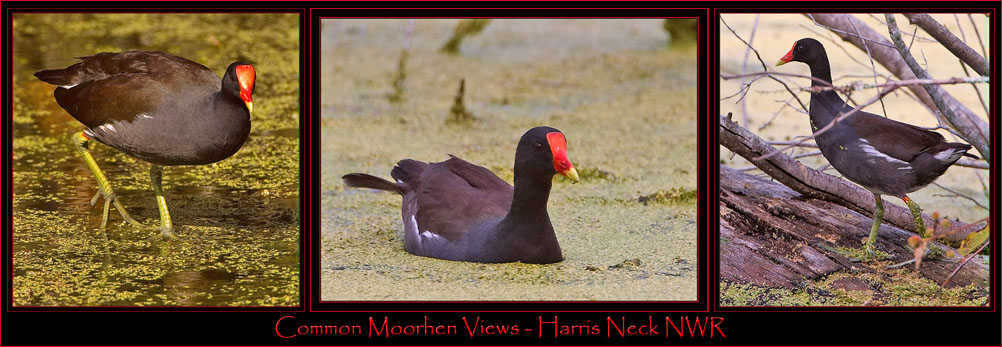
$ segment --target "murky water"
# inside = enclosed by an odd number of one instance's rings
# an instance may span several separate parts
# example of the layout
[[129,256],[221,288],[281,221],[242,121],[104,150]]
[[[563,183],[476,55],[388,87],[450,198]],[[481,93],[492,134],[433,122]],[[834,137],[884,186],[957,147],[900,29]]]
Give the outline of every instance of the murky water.
[[[173,306],[290,306],[298,304],[299,294],[298,66],[298,19],[296,15],[128,14],[16,14],[13,18],[14,67],[13,187],[13,303],[18,306]],[[35,70],[69,66],[77,56],[136,49],[166,51],[204,64],[220,76],[231,61],[242,60],[254,63],[257,73],[251,134],[243,148],[232,157],[211,165],[165,167],[163,182],[178,239],[164,241],[156,237],[159,215],[149,179],[150,165],[95,142],[92,153],[129,213],[147,227],[137,228],[125,224],[113,209],[107,230],[99,230],[103,200],[93,207],[89,203],[97,188],[93,175],[70,144],[70,135],[85,128],[54,103],[52,87],[30,76]]]
[[[322,300],[695,300],[697,263],[696,184],[696,52],[693,46],[669,47],[660,20],[493,20],[481,34],[465,39],[457,57],[438,52],[452,33],[458,20],[416,20],[411,38],[404,101],[395,105],[388,100],[408,24],[407,20],[339,20],[324,20],[322,31],[322,198]],[[566,260],[556,264],[484,264],[441,260],[410,255],[403,248],[399,195],[365,189],[344,189],[340,176],[354,171],[388,178],[391,167],[402,158],[441,162],[450,153],[489,169],[511,183],[515,146],[526,129],[545,124],[560,129],[567,137],[569,158],[581,172],[582,182],[575,185],[556,177],[549,199],[549,214]],[[467,80],[465,104],[476,120],[468,125],[445,124],[461,79]],[[642,204],[638,198],[661,191],[680,192],[684,198]]]

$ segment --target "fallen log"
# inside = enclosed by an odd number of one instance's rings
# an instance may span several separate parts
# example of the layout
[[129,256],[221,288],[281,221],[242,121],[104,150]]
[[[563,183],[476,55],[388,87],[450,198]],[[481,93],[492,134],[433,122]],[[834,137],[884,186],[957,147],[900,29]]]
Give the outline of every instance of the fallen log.
[[[853,262],[835,248],[861,248],[871,226],[874,203],[871,193],[852,183],[805,166],[783,154],[778,154],[752,163],[780,183],[760,178],[726,167],[720,166],[719,215],[719,253],[720,279],[763,286],[793,288],[805,280],[818,279],[840,270],[874,272],[873,266],[883,266],[887,264]],[[912,258],[912,251],[907,248],[907,239],[914,234],[914,223],[907,208],[885,203],[885,221],[878,232],[877,248],[890,254],[894,262],[902,262]],[[773,147],[726,117],[720,117],[720,144],[741,156],[750,159],[776,151]],[[987,262],[971,261],[949,282],[950,286],[962,286],[974,283],[983,287],[988,285],[989,269]],[[959,264],[960,258],[923,260],[919,272],[924,276],[940,284]],[[927,225],[934,225],[932,218],[925,215]],[[951,249],[945,245],[936,243],[942,249]],[[960,228],[964,223],[952,223]]]
[[[868,236],[872,219],[840,205],[825,201],[808,198],[782,185],[725,167],[720,167],[719,225],[720,279],[763,286],[793,288],[805,280],[819,279],[839,270],[873,272],[872,267],[884,264],[852,262],[846,256],[832,250],[837,247],[856,248],[862,247],[862,240]],[[893,262],[902,262],[912,258],[912,253],[907,247],[907,238],[914,234],[885,223],[878,233],[877,248],[892,255]],[[950,282],[950,286],[963,286],[973,283],[983,286],[988,286],[989,270],[987,262],[974,261],[967,264]],[[919,270],[923,276],[940,284],[959,264],[959,259],[946,258],[923,261]]]

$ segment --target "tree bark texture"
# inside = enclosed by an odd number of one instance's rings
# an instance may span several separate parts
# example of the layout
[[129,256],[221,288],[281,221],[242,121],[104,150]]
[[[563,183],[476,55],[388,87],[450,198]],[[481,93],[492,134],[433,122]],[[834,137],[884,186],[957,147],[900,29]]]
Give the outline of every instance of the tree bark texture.
[[935,39],[952,53],[982,76],[990,76],[990,68],[987,60],[951,32],[944,26],[927,14],[904,14],[905,17],[909,19],[910,23],[918,26]]
[[[808,198],[780,184],[752,176],[727,167],[720,167],[720,195],[718,203],[720,218],[719,242],[720,272],[721,280],[772,287],[796,288],[802,281],[818,279],[837,271],[872,272],[872,264],[851,262],[847,257],[824,247],[838,247],[861,248],[863,239],[868,235],[872,219],[857,212],[831,202]],[[907,238],[914,234],[885,223],[880,228],[876,247],[893,255],[893,261],[902,262],[911,258],[911,252],[907,247]],[[975,260],[967,264],[950,282],[950,286],[963,286],[973,283],[987,287],[990,271],[987,261]],[[923,260],[919,273],[939,284],[958,266],[959,259]]]

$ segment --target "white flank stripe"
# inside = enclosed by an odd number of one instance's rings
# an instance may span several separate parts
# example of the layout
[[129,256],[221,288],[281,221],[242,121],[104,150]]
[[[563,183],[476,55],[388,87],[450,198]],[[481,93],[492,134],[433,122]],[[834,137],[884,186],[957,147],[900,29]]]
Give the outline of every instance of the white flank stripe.
[[859,147],[866,153],[869,155],[883,159],[888,162],[892,163],[901,164],[907,165],[908,167],[909,163],[889,156],[877,150],[866,140],[861,138],[861,143]]

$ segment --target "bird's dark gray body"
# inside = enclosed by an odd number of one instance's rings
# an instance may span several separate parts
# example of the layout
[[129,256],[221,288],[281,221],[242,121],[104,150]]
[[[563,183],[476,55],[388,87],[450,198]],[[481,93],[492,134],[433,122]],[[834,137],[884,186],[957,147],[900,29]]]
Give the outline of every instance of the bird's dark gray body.
[[[972,147],[966,144],[946,142],[943,136],[936,132],[893,120],[860,110],[846,117],[831,128],[814,137],[822,154],[836,170],[848,179],[875,193],[900,197],[923,188],[941,175],[962,156]],[[788,54],[792,61],[801,61],[809,66],[813,77],[812,86],[823,87],[832,80],[828,58],[821,43],[812,39],[801,39]],[[812,92],[809,113],[813,132],[818,132],[842,114],[847,114],[854,110],[834,91]]]
[[[402,211],[405,247],[412,254],[442,259],[470,261],[489,263],[520,261],[530,263],[548,263],[560,261],[560,248],[545,208],[545,201],[540,215],[526,217],[534,219],[532,223],[511,223],[505,219],[512,205],[514,190],[512,186],[494,175],[487,169],[467,162],[455,156],[443,162],[425,163],[409,160],[401,161],[390,174],[404,188]],[[440,187],[450,187],[446,191]]]
[[[900,197],[923,188],[940,176],[971,147],[965,144],[944,142],[942,136],[937,133],[865,112],[858,111],[815,138],[823,155],[841,175],[875,193]],[[845,104],[833,91],[829,93],[812,94],[811,109],[819,111],[811,113],[812,129],[819,130],[828,125],[838,114],[850,112],[853,108]],[[918,142],[908,142],[894,141],[893,136],[906,135],[914,139],[925,140]],[[831,107],[836,101],[843,106],[837,110]],[[874,128],[880,126],[885,130]]]
[[228,81],[236,88],[234,77],[228,75],[222,80],[209,69],[189,60],[162,52],[130,51],[119,53],[101,53],[80,58],[80,62],[64,69],[44,70],[35,74],[42,80],[60,86],[54,90],[54,98],[68,113],[87,127],[84,132],[88,137],[142,160],[160,165],[202,165],[225,159],[238,151],[249,135],[250,127],[249,112],[239,99],[220,92]]
[[506,262],[551,263],[562,261],[563,256],[547,212],[547,202],[555,170],[555,160],[549,145],[543,147],[548,135],[560,132],[550,127],[536,127],[524,134],[516,151],[514,187],[484,168],[473,164],[454,156],[443,162],[429,163],[408,159],[402,160],[390,171],[395,183],[363,173],[354,173],[343,176],[345,184],[352,187],[364,187],[396,192],[403,196],[402,215],[405,249],[412,254],[441,259],[490,263]]

